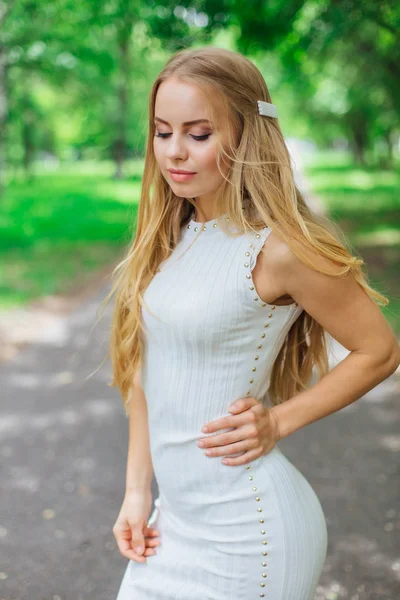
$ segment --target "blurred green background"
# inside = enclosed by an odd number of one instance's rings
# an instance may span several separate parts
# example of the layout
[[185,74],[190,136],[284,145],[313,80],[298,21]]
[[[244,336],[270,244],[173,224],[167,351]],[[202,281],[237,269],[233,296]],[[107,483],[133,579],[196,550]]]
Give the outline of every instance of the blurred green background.
[[171,54],[181,48],[212,45],[240,51],[254,61],[263,74],[278,112],[285,139],[300,141],[307,183],[345,232],[355,251],[366,261],[372,284],[391,301],[382,311],[399,334],[400,176],[399,160],[400,148],[400,47],[399,40],[400,4],[359,0],[293,1],[288,0],[240,2],[233,0],[183,2],[122,0],[73,2],[69,0],[14,1],[0,4],[0,309],[11,309],[43,296],[67,292],[78,281],[83,282],[100,268],[115,262],[131,238],[139,198],[147,122],[148,93],[153,80]]

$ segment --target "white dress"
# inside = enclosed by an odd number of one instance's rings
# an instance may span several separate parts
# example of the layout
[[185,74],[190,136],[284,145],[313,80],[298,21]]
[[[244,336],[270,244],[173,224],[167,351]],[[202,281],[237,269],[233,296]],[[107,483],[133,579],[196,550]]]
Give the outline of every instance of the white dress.
[[228,408],[234,400],[249,395],[272,407],[268,395],[271,368],[286,334],[303,309],[296,303],[284,306],[265,304],[258,295],[252,277],[257,255],[271,231],[268,227],[233,238],[222,231],[215,220],[209,221],[191,246],[202,224],[192,220],[182,230],[181,240],[150,283],[144,296],[147,307],[142,312],[146,329],[141,382],[147,399],[152,460],[159,491],[154,510],[147,522],[160,530],[160,544],[155,555],[147,557],[147,564],[129,560],[116,600],[257,600],[313,600],[327,553],[327,529],[324,514],[317,495],[303,475],[276,446],[269,453],[244,465],[231,466],[220,463],[223,456],[209,458],[197,444],[197,439],[228,430],[205,434],[200,431],[206,423],[229,415]]

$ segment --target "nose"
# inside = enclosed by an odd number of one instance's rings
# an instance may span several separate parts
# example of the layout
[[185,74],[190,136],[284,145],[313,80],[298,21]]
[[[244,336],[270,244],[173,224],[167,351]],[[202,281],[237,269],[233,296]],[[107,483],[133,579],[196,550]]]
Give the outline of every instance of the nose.
[[165,142],[167,147],[165,152],[167,157],[172,161],[175,159],[179,159],[183,160],[187,158],[187,151],[185,143],[181,136],[177,135],[171,135]]

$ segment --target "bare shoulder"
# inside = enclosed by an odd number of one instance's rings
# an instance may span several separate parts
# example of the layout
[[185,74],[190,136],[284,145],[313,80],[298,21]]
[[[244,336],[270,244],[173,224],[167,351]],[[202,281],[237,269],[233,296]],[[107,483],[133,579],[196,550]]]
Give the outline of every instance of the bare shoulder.
[[343,293],[345,289],[358,295],[360,290],[352,276],[348,275],[341,275],[344,265],[322,255],[316,250],[294,239],[291,248],[279,234],[274,231],[268,236],[263,249],[263,260],[264,272],[270,273],[276,287],[283,294],[289,295],[303,307],[308,306],[312,310],[315,302],[326,301],[326,296],[332,298],[332,291]]
[[266,280],[269,276],[274,282],[275,289],[279,289],[280,293],[289,295],[329,333],[345,347],[350,350],[358,350],[372,353],[386,361],[388,356],[393,355],[393,348],[398,346],[391,329],[377,305],[358,282],[352,272],[342,274],[343,265],[330,258],[326,257],[298,242],[293,243],[294,249],[303,253],[304,259],[300,259],[296,254],[274,230],[268,237],[263,248],[263,276]]
[[265,242],[263,250],[265,257],[265,263],[274,273],[279,278],[286,279],[290,273],[299,273],[299,269],[303,273],[308,270],[324,270],[328,269],[339,275],[342,268],[339,264],[332,260],[323,256],[318,252],[295,240],[292,243],[294,248],[302,252],[313,267],[307,265],[286,242],[278,233],[272,231]]

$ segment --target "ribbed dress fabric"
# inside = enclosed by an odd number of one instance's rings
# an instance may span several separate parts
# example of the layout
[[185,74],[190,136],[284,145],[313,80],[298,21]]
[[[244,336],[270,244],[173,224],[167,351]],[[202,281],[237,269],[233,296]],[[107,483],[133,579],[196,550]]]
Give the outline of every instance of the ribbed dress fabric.
[[303,309],[296,303],[284,306],[264,304],[255,287],[252,274],[259,253],[271,230],[267,228],[233,237],[222,231],[216,219],[203,224],[192,221],[182,228],[181,238],[170,257],[164,261],[145,292],[142,313],[144,327],[141,381],[147,400],[152,461],[159,491],[148,523],[159,529],[161,543],[156,554],[147,558],[147,564],[129,560],[116,600],[313,600],[327,553],[327,526],[319,499],[305,477],[286,457],[277,445],[268,453],[243,465],[230,466],[221,463],[222,456],[209,458],[197,444],[198,439],[232,430],[227,428],[207,435],[200,430],[206,423],[229,415],[228,408],[235,399],[251,396],[271,407],[268,391],[272,366],[288,331]]

